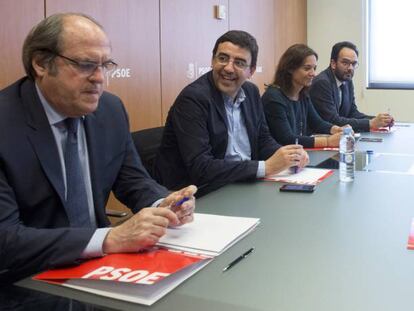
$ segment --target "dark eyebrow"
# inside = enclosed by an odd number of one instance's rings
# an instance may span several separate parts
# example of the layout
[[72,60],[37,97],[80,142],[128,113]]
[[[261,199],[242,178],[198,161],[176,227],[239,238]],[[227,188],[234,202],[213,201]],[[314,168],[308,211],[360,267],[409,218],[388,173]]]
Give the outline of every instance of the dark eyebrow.
[[348,58],[344,57],[342,57],[342,60],[345,60],[351,62],[358,62],[358,60],[352,60]]
[[[217,54],[217,56],[221,55],[226,56],[230,58],[231,56],[226,53],[222,52],[221,52]],[[238,57],[234,57],[235,60],[241,60],[247,62],[247,60],[243,58]]]
[[242,58],[237,57],[233,59],[241,61],[243,61],[247,63],[247,60]]

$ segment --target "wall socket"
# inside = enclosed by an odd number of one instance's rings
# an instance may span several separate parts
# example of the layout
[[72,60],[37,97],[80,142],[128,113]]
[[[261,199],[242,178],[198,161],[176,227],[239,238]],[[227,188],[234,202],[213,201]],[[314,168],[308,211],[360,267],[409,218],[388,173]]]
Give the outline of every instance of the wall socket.
[[216,19],[225,20],[226,18],[226,6],[224,5],[215,5],[215,17]]

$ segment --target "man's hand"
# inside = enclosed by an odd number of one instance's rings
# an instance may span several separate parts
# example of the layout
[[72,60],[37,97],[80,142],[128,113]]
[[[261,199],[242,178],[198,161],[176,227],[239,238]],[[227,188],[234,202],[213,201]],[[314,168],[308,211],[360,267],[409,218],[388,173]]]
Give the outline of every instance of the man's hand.
[[165,234],[168,226],[176,226],[193,221],[193,214],[195,207],[195,200],[194,195],[197,190],[196,186],[191,185],[176,192],[171,193],[168,197],[161,202],[160,207],[156,207],[144,208],[132,217],[120,225],[110,230],[105,239],[103,245],[103,252],[107,254],[109,253],[130,252],[136,252],[142,249],[156,244],[161,237]]
[[103,247],[103,252],[107,254],[111,253],[128,252],[136,252],[146,247],[152,246],[158,242],[159,238],[165,234],[166,228],[170,225],[177,225],[180,223],[176,214],[171,210],[164,208],[159,208],[151,207],[149,208],[144,208],[132,217],[120,225],[111,229],[104,240]]
[[392,116],[390,114],[386,113],[380,113],[374,118],[369,121],[370,125],[370,129],[377,129],[383,127],[389,127],[393,126],[394,122],[394,120]]
[[353,128],[348,124],[341,127],[336,125],[334,125],[332,126],[330,130],[331,135],[332,134],[336,134],[338,133],[342,134],[345,127],[346,128]]
[[160,207],[164,207],[170,209],[175,213],[179,220],[179,225],[185,224],[193,221],[193,215],[195,207],[195,199],[194,195],[197,191],[197,187],[195,185],[191,185],[178,191],[172,193],[166,198],[161,202]]
[[335,125],[333,125],[330,130],[330,134],[334,135],[333,134],[341,133],[343,132],[343,128],[339,126]]
[[265,175],[270,175],[278,173],[287,168],[294,166],[299,166],[297,167],[302,168],[309,163],[309,158],[307,153],[301,145],[288,145],[278,149],[274,154],[265,161]]
[[338,147],[339,145],[340,140],[342,133],[343,132],[340,132],[333,135],[329,135],[331,136],[327,137],[327,146],[330,147]]

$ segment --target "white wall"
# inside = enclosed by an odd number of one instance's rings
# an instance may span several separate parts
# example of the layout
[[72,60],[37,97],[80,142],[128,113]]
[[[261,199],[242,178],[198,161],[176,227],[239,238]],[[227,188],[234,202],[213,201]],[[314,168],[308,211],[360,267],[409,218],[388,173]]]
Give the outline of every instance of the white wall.
[[[331,48],[334,43],[346,40],[351,41],[358,46],[360,53],[359,58],[360,66],[357,70],[354,77],[355,90],[355,94],[359,110],[366,113],[374,115],[380,112],[386,112],[389,107],[392,115],[399,121],[414,122],[414,90],[375,90],[366,88],[366,68],[365,13],[366,7],[365,0],[308,0],[307,16],[308,38],[308,45],[316,51],[319,55],[318,72],[328,67]],[[407,55],[408,62],[412,56]]]

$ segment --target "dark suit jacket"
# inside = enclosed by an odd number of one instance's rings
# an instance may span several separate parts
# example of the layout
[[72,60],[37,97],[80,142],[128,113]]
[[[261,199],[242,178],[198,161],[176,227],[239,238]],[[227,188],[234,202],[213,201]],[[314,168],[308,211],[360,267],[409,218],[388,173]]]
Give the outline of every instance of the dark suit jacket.
[[244,83],[242,87],[246,95],[246,99],[241,105],[242,113],[244,117],[251,147],[251,161],[224,161],[228,141],[227,126],[227,119],[222,94],[214,85],[211,71],[198,79],[183,89],[170,109],[166,123],[162,143],[156,161],[156,179],[162,184],[171,189],[176,189],[187,183],[196,184],[199,188],[199,196],[232,182],[256,178],[258,160],[265,160],[280,147],[270,135],[264,116],[258,89],[255,85],[249,82]]
[[[64,186],[56,143],[46,115],[36,92],[34,83],[25,77],[0,92],[0,283],[8,282],[48,268],[75,263],[94,232],[94,228],[70,228],[64,205]],[[167,190],[151,179],[143,167],[135,150],[129,131],[127,115],[119,98],[105,92],[101,97],[98,108],[95,112],[85,117],[85,129],[88,147],[92,188],[97,223],[99,227],[109,226],[109,222],[105,215],[105,207],[111,190],[115,192],[115,196],[135,212],[142,208],[167,195]]]
[[329,66],[315,78],[310,89],[310,94],[312,102],[321,117],[325,120],[339,126],[343,126],[347,124],[351,125],[356,132],[370,132],[369,119],[374,118],[358,111],[355,101],[354,92],[354,88],[352,80],[347,82],[342,96],[344,97],[342,104],[340,106],[339,97],[339,92],[334,74]]

